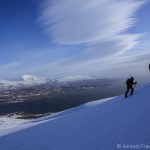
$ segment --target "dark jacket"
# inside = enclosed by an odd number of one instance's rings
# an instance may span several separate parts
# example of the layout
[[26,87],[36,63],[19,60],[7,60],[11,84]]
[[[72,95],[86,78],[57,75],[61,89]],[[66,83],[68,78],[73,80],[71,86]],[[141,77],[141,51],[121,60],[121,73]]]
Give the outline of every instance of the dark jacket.
[[131,88],[130,87],[132,88],[132,85],[137,84],[137,82],[134,82],[134,79],[130,78],[128,79],[127,79],[126,83],[127,87]]

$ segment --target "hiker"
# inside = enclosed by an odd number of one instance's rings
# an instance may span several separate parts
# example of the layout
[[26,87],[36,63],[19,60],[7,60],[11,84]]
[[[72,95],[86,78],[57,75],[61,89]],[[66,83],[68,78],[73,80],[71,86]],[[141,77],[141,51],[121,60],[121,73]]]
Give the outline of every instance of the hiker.
[[129,90],[131,90],[130,95],[132,95],[134,91],[133,85],[136,85],[137,83],[138,82],[134,82],[134,78],[132,77],[126,80],[128,81],[126,81],[127,89],[125,95],[125,99],[126,97],[127,99]]

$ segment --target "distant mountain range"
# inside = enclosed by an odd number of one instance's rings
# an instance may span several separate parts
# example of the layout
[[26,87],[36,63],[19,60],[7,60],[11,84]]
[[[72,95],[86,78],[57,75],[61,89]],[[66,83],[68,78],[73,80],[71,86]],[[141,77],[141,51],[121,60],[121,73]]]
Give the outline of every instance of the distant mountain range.
[[89,80],[96,79],[96,77],[90,76],[86,76],[76,75],[74,76],[66,76],[62,78],[59,78],[58,81],[63,82],[70,82],[84,80]]
[[31,86],[44,84],[46,83],[46,79],[44,78],[39,77],[32,75],[24,75],[20,78],[22,78],[21,80],[17,81],[4,80],[0,80],[0,90],[6,90],[19,88],[26,87],[31,87]]
[[0,90],[8,90],[21,88],[28,87],[37,86],[45,84],[50,84],[52,86],[56,85],[60,85],[60,84],[62,85],[68,82],[82,81],[87,80],[92,80],[97,78],[90,76],[83,76],[79,75],[71,76],[67,76],[60,78],[52,79],[48,79],[41,77],[40,77],[33,75],[24,75],[20,78],[22,79],[18,81],[4,80],[0,80]]

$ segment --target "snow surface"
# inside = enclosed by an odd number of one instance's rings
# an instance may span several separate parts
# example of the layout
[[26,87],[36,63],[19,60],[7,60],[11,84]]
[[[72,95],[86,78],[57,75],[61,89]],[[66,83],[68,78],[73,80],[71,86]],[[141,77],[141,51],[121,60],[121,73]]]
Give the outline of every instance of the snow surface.
[[18,131],[14,130],[14,133],[13,133],[0,137],[0,150],[116,150],[118,144],[150,144],[150,121],[149,117],[150,111],[150,86],[146,86],[136,91],[134,95],[124,99],[123,95],[116,97],[97,101],[88,103],[75,108],[56,114],[53,116],[49,116],[24,124],[24,127]]
[[18,129],[23,129],[23,126],[26,127],[25,123],[29,122],[28,120],[20,119],[16,119],[15,116],[11,117],[4,116],[0,117],[0,137],[14,132],[20,130]]

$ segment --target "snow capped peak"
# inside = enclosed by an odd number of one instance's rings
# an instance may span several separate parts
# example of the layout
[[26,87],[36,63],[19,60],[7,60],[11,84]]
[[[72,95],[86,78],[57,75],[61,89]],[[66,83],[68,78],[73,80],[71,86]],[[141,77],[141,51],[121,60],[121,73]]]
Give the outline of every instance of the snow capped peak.
[[94,77],[90,76],[74,75],[72,76],[66,76],[62,78],[59,79],[59,81],[64,82],[76,81],[81,80],[87,80],[96,79]]

